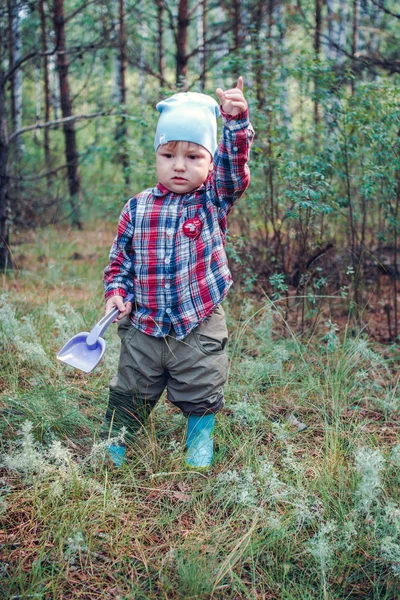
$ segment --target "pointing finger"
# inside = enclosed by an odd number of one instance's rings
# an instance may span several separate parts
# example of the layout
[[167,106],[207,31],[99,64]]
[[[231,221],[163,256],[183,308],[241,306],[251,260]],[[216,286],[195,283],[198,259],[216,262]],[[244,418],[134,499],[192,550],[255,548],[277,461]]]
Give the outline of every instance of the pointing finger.
[[241,75],[238,79],[237,86],[236,86],[239,90],[243,91],[243,78]]

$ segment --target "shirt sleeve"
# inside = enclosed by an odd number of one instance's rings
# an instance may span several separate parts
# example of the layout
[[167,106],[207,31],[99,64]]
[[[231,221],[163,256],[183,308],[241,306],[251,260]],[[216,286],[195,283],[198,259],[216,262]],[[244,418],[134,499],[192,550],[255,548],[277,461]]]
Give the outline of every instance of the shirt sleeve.
[[110,296],[119,295],[125,298],[128,293],[133,293],[133,283],[134,273],[133,260],[134,250],[132,244],[134,229],[136,205],[136,199],[132,198],[127,203],[121,213],[118,225],[118,231],[111,248],[109,257],[110,261],[104,271],[103,282],[106,301]]
[[250,171],[248,165],[249,156],[251,144],[254,137],[254,131],[250,122],[247,110],[234,117],[226,114],[221,109],[224,125],[221,139],[214,157],[214,166],[211,178],[211,183],[213,191],[214,201],[226,215],[235,201],[241,197],[249,185],[250,179]]

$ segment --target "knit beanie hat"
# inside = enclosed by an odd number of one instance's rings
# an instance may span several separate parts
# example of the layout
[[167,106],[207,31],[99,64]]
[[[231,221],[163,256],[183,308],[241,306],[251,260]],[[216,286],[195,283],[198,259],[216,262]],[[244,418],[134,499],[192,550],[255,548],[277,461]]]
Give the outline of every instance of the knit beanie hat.
[[220,114],[217,102],[210,96],[194,92],[176,94],[158,103],[156,107],[160,114],[156,130],[154,146],[157,152],[158,147],[172,141],[183,141],[196,143],[206,148],[213,158],[217,145],[217,118]]

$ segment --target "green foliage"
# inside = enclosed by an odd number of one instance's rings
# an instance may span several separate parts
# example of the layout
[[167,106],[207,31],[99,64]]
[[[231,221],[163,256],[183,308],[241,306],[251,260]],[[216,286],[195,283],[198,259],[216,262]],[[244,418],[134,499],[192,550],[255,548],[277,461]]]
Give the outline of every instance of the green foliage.
[[[278,274],[285,275],[286,297],[295,290],[301,299],[286,302],[288,313],[294,312],[302,330],[311,325],[323,306],[322,294],[341,294],[358,319],[370,298],[362,292],[366,277],[376,279],[382,271],[392,277],[399,271],[395,261],[400,216],[398,202],[399,144],[398,74],[389,77],[396,37],[395,18],[375,5],[361,4],[358,19],[364,33],[358,38],[360,60],[352,60],[331,47],[331,27],[335,20],[322,8],[323,47],[317,58],[313,45],[314,4],[305,2],[297,11],[288,6],[249,4],[237,29],[235,7],[207,5],[205,25],[208,29],[206,93],[214,94],[216,86],[230,86],[240,72],[245,74],[245,90],[257,134],[251,154],[252,184],[229,218],[234,232],[227,249],[234,262],[235,275],[244,294],[255,291],[276,295],[271,278]],[[78,204],[85,226],[97,218],[115,222],[127,198],[155,183],[153,136],[157,115],[155,105],[160,98],[177,90],[175,45],[178,3],[171,3],[158,22],[157,4],[126,2],[127,63],[126,74],[127,105],[116,103],[118,42],[117,6],[104,3],[80,5],[70,0],[65,2],[67,42],[70,62],[69,77],[75,114],[113,113],[75,123],[80,160],[81,193]],[[14,208],[10,215],[16,227],[51,222],[69,223],[71,216],[65,165],[63,128],[50,129],[51,165],[44,164],[43,130],[25,133],[23,158],[17,162],[13,144],[10,149],[10,196]],[[35,77],[30,72],[31,61],[24,66],[23,125],[31,125],[43,110],[42,62],[35,56]],[[188,31],[188,89],[200,90],[201,52],[198,27],[202,17],[200,4],[191,15]],[[36,6],[27,5],[21,13],[24,50],[37,49],[41,24]],[[392,280],[388,304],[393,315],[389,339],[398,336],[396,283]],[[163,31],[165,67],[161,82],[157,57],[160,25]],[[348,25],[351,11],[346,7],[335,16],[338,27]],[[49,64],[52,96],[57,98],[56,71],[53,59]],[[380,52],[391,57],[373,67],[378,40]],[[116,132],[123,117],[128,132],[122,143]],[[49,47],[54,39],[50,14],[46,14]],[[54,98],[50,119],[61,117]],[[127,154],[129,167],[123,168],[122,152]],[[354,269],[350,278],[345,272],[344,263]],[[44,176],[47,170],[55,171],[50,178]],[[343,41],[347,53],[350,39]],[[369,35],[372,26],[377,39]]]
[[285,275],[276,273],[269,278],[269,281],[274,291],[274,293],[272,297],[273,300],[277,300],[281,298],[281,292],[285,292],[289,289],[288,288],[287,284],[283,281],[285,280]]

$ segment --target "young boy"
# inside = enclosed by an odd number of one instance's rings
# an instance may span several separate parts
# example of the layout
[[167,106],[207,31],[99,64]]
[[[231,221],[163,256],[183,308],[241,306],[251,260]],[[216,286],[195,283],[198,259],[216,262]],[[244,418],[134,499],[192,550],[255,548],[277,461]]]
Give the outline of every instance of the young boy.
[[[110,252],[110,262],[104,272],[106,313],[116,306],[119,310],[121,349],[118,371],[111,383],[105,423],[108,432],[125,426],[127,439],[131,440],[167,387],[168,399],[188,416],[186,444],[188,464],[193,467],[206,467],[212,464],[214,415],[223,405],[223,386],[228,376],[228,360],[226,352],[227,332],[224,312],[220,304],[225,297],[232,282],[224,249],[228,214],[236,200],[242,196],[249,183],[248,155],[254,132],[248,120],[247,103],[243,94],[243,80],[240,76],[236,89],[216,90],[224,120],[222,139],[217,147],[217,118],[220,113],[217,103],[209,96],[197,93],[179,93],[159,103],[157,107],[160,114],[155,136],[157,186],[142,192],[128,201],[121,214],[117,233]],[[107,450],[117,467],[125,460],[125,445],[111,445]],[[133,302],[123,302],[128,293],[133,293]]]

